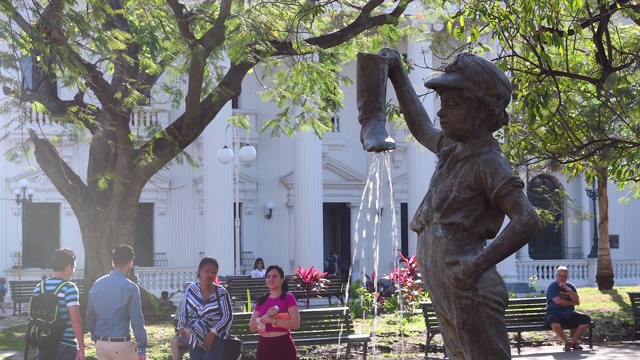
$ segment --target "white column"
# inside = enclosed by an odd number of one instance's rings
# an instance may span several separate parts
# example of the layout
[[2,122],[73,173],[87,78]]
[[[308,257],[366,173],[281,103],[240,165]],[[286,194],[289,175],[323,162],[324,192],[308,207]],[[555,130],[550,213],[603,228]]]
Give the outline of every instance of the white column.
[[[293,257],[291,244],[286,241],[292,237],[287,225],[291,223],[291,219],[286,197],[282,196],[280,177],[291,172],[291,161],[282,157],[279,151],[283,143],[293,140],[283,137],[271,137],[271,131],[267,130],[266,132],[259,134],[259,141],[257,145],[257,158],[256,162],[258,178],[256,211],[258,219],[258,237],[256,241],[256,249],[253,255],[264,258],[266,267],[275,264],[280,265],[287,274],[292,273],[290,262]],[[266,122],[274,118],[279,109],[274,102],[257,101],[257,119],[256,130],[263,127]],[[265,204],[272,200],[275,205],[272,218],[267,221],[264,216]],[[259,86],[256,81],[255,86]]]
[[[427,191],[431,177],[435,169],[437,159],[433,153],[414,141],[410,141],[407,146],[408,152],[407,166],[408,176],[408,219],[410,223],[415,213]],[[418,43],[412,39],[407,43],[407,56],[409,60],[417,64],[432,66],[433,62],[432,54],[429,48],[432,43],[428,42]],[[409,78],[414,85],[414,87],[419,94],[425,92],[424,81],[429,76],[430,70],[425,69],[421,66],[416,66],[409,75]],[[433,93],[426,97],[424,104],[426,110],[431,120],[435,122],[436,117],[435,102],[435,97]],[[409,229],[409,254],[415,254],[417,245],[417,234]]]
[[313,266],[323,270],[323,213],[322,146],[320,139],[313,132],[305,132],[297,135],[294,141],[294,206],[295,260],[297,264],[307,268]]
[[[156,215],[157,221],[168,221],[167,216],[172,220],[171,233],[171,237],[167,238],[158,234],[157,239],[162,239],[170,244],[162,244],[171,249],[169,255],[169,266],[194,266],[199,256],[197,256],[199,251],[205,251],[196,249],[195,228],[195,223],[198,216],[198,208],[199,206],[196,195],[196,191],[193,180],[194,176],[194,171],[193,167],[187,164],[173,166],[171,171],[172,179],[172,184],[177,184],[170,193],[170,198],[166,200],[172,204],[166,215]],[[189,148],[187,151],[191,152]]]
[[586,190],[588,185],[586,181],[586,177],[582,175],[580,177],[581,179],[579,183],[581,184],[582,188],[581,194],[579,199],[582,210],[585,214],[590,214],[592,215],[583,220],[580,225],[580,229],[582,238],[582,242],[581,243],[583,254],[585,258],[589,255],[592,247],[594,234],[592,230],[593,226],[593,217],[594,213],[593,204],[592,200],[588,196]]
[[225,145],[232,147],[233,143],[233,129],[226,131],[227,119],[233,115],[230,101],[220,112],[210,125],[206,128],[203,134],[204,164],[203,169],[204,199],[204,239],[195,239],[200,248],[195,249],[195,255],[199,262],[198,252],[203,251],[206,256],[214,257],[220,263],[219,276],[234,275],[234,216],[233,211],[234,194],[233,163],[224,165],[217,160],[217,153],[220,148]]
[[[8,211],[11,207],[8,203],[7,205],[0,207],[0,227],[4,229],[2,234],[0,234],[4,240],[0,242],[0,247],[2,255],[0,258],[0,269],[7,269],[13,267],[13,262],[10,255],[17,251],[18,245],[17,247],[18,242],[13,240],[15,237],[15,228],[13,230],[8,224],[7,218],[10,216]],[[12,189],[9,188],[9,181],[5,180],[7,179],[6,166],[11,163],[8,161],[2,161],[0,168],[0,179],[3,179],[0,185],[0,191],[7,199],[13,199],[15,195],[13,193]],[[0,141],[0,153],[5,155],[8,140]],[[7,117],[10,115],[0,115],[3,124],[8,123]],[[84,262],[78,262],[78,267],[83,267]],[[8,292],[5,301],[10,301]],[[0,46],[3,50],[5,46],[4,44]]]

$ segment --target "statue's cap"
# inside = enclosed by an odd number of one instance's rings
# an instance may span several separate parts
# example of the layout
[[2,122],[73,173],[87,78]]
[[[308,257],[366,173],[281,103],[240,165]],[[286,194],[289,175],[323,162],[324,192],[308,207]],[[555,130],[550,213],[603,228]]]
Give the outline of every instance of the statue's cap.
[[468,91],[479,97],[484,101],[493,104],[506,108],[511,99],[512,86],[509,80],[505,75],[504,72],[493,63],[480,56],[469,53],[460,53],[452,63],[446,66],[443,73],[437,76],[427,79],[424,85],[429,88],[437,90],[443,88],[463,89]]

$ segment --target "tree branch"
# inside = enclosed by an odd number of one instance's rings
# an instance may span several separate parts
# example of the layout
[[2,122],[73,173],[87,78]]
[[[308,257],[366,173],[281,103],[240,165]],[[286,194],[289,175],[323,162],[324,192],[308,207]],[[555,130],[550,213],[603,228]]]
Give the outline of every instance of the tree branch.
[[[200,136],[204,130],[213,120],[228,101],[240,94],[242,81],[248,72],[257,63],[253,62],[245,62],[237,64],[232,64],[223,78],[212,92],[200,102],[201,111],[198,118],[192,119],[187,118],[186,112],[179,117],[165,129],[166,136],[150,140],[139,149],[140,153],[145,153],[151,150],[156,161],[151,165],[136,169],[142,178],[149,179],[160,169],[170,162],[178,153],[182,151]],[[197,123],[196,131],[191,127]],[[193,123],[187,126],[189,122]]]
[[50,142],[44,139],[39,138],[33,129],[29,129],[29,135],[35,147],[35,156],[43,171],[63,197],[69,202],[75,212],[78,213],[92,209],[96,209],[95,203],[89,190],[82,180],[60,156],[58,152]]
[[176,20],[177,25],[181,35],[191,43],[194,43],[196,40],[194,35],[190,30],[188,21],[185,16],[184,11],[184,5],[180,2],[176,0],[166,0],[174,15]]
[[[400,0],[397,5],[391,13],[378,15],[373,17],[369,17],[370,13],[383,3],[383,0],[371,0],[363,7],[360,15],[354,21],[343,28],[328,34],[303,40],[308,44],[324,49],[330,48],[341,44],[354,38],[363,32],[370,29],[389,24],[396,24],[406,8],[413,0]],[[301,55],[294,49],[292,41],[271,41],[271,45],[276,49],[276,55]]]

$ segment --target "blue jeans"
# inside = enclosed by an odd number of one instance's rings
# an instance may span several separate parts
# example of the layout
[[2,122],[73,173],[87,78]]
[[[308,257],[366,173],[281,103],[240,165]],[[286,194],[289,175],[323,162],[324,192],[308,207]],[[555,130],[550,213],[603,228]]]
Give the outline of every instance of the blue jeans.
[[225,348],[225,343],[220,338],[216,338],[214,341],[212,346],[209,350],[205,351],[202,347],[196,346],[196,348],[192,348],[190,344],[189,352],[190,360],[223,360],[224,356]]
[[67,345],[59,344],[54,353],[49,350],[41,350],[39,347],[36,360],[75,360],[77,352],[77,348],[72,346]]

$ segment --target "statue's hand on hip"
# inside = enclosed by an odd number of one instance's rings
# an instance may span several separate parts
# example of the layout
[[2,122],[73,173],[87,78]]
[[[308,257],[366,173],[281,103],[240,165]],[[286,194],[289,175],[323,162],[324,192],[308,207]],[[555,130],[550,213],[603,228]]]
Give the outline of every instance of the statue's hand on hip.
[[455,287],[462,290],[469,290],[473,288],[480,277],[480,274],[473,265],[473,261],[474,257],[465,257],[447,261],[447,266],[453,278],[453,282]]

